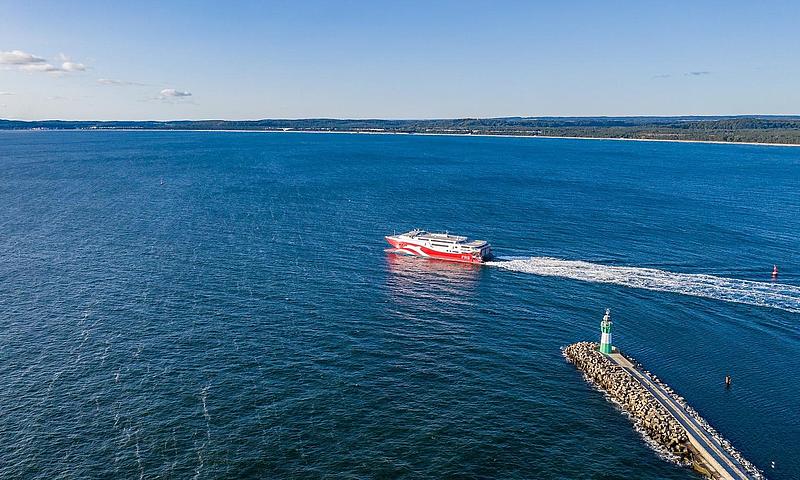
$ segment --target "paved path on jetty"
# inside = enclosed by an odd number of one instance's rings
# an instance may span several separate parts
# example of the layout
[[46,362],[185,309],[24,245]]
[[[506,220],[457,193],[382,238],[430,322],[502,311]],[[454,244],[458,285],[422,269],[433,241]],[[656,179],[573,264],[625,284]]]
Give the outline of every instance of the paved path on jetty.
[[682,408],[662,386],[655,383],[640,371],[626,358],[617,352],[608,356],[625,370],[660,402],[667,410],[685,429],[691,443],[702,456],[706,464],[716,471],[717,478],[740,480],[749,480],[754,478],[741,465],[738,461],[734,458],[692,417]]

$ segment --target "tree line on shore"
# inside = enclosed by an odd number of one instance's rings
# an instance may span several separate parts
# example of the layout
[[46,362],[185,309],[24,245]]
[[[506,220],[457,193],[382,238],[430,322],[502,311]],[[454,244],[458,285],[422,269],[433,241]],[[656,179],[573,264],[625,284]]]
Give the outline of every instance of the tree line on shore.
[[800,144],[800,116],[685,117],[518,117],[406,120],[362,119],[273,119],[238,121],[234,120],[132,121],[67,121],[59,120],[37,121],[0,120],[0,130],[56,129],[61,130],[92,129],[205,130],[303,131],[358,132],[507,135],[679,140]]

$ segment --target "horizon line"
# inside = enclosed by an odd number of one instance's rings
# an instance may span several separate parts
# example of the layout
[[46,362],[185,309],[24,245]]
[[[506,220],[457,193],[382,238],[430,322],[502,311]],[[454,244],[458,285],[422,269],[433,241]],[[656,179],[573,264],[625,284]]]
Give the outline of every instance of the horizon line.
[[655,118],[665,119],[672,118],[737,118],[760,117],[800,117],[800,113],[788,114],[779,114],[771,113],[767,114],[752,113],[748,114],[694,114],[660,115],[641,114],[633,115],[548,115],[528,116],[520,115],[498,116],[466,116],[444,117],[423,117],[419,118],[409,117],[331,117],[324,116],[310,117],[271,117],[228,119],[221,118],[181,119],[160,120],[156,119],[141,119],[137,120],[129,119],[70,119],[60,118],[38,119],[33,120],[13,118],[0,118],[0,121],[26,122],[30,123],[37,122],[159,122],[163,123],[170,122],[207,122],[214,121],[237,122],[278,121],[336,120],[341,121],[429,121],[452,120],[490,120],[513,119],[596,119],[623,119],[627,118],[632,119]]

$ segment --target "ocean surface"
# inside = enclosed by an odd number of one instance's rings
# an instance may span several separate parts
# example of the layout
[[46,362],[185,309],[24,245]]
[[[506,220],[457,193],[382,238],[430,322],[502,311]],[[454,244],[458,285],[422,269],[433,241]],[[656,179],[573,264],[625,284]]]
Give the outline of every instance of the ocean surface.
[[[604,309],[611,307],[616,344],[666,381],[771,479],[800,479],[800,148],[554,139],[384,135],[100,131],[96,132],[0,132],[0,478],[309,478],[696,479],[694,472],[661,460],[626,418],[561,357],[560,348],[572,342],[597,339]],[[468,266],[386,254],[383,235],[415,227],[466,234],[491,241],[500,260],[484,266]],[[777,281],[769,278],[774,263],[781,270]],[[725,374],[732,376],[732,389],[724,389]]]

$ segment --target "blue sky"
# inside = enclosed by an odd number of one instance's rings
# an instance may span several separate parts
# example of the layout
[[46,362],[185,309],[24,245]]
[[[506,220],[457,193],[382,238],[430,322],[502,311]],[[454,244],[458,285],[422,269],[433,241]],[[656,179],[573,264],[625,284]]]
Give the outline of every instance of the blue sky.
[[426,118],[564,115],[800,114],[800,2],[699,1],[695,2],[631,2],[311,1],[302,2],[104,1],[0,1],[0,118],[35,119],[238,119],[327,117],[350,118]]

